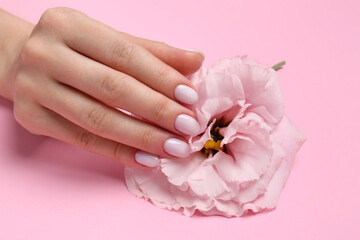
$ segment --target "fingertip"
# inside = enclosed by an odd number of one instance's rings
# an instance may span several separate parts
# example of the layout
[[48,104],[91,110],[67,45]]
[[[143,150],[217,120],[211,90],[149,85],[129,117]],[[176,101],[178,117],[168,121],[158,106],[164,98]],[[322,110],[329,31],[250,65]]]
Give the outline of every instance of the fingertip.
[[205,55],[203,51],[196,49],[182,49],[189,52],[194,53],[200,54],[200,55],[202,59],[202,62],[205,58]]
[[200,50],[186,49],[181,49],[182,54],[181,55],[181,65],[179,68],[179,72],[186,76],[194,73],[199,70],[202,65],[205,58],[205,57],[204,53]]

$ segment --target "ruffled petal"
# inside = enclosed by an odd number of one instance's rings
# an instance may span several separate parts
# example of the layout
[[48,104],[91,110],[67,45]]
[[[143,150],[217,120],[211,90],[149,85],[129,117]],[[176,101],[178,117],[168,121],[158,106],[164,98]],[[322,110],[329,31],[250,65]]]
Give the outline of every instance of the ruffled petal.
[[272,135],[284,151],[284,159],[271,180],[267,187],[267,191],[263,195],[252,202],[244,205],[243,209],[251,209],[254,211],[260,211],[264,209],[270,209],[275,207],[278,201],[279,196],[282,189],[283,188],[288,177],[296,154],[306,139],[305,135],[293,124],[286,115],[274,131]]
[[273,154],[270,161],[270,165],[266,172],[262,175],[258,181],[254,181],[249,185],[239,191],[238,198],[237,196],[237,201],[241,203],[245,203],[253,201],[265,192],[267,188],[269,183],[283,160],[285,155],[284,151],[278,143],[274,140],[273,143]]
[[197,168],[199,168],[203,163],[206,157],[199,152],[190,155],[189,157],[181,159],[171,159],[165,158],[161,159],[161,163],[160,164],[162,172],[168,177],[168,181],[172,184],[176,186],[181,187],[182,190],[186,190],[188,186],[187,182],[189,178]]
[[229,190],[227,187],[226,183],[224,181],[218,174],[212,165],[207,165],[203,164],[201,168],[198,168],[190,175],[188,180],[189,186],[194,193],[199,196],[217,197],[218,196],[224,192]]
[[210,139],[213,139],[211,138],[211,134],[210,132],[213,127],[214,124],[216,120],[215,118],[209,126],[208,126],[203,135],[199,136],[190,137],[189,142],[189,144],[191,148],[191,152],[193,152],[200,151],[204,146],[206,142]]
[[[246,110],[250,105],[251,104],[244,104],[240,101],[237,101],[236,106],[232,108],[236,109],[236,111],[233,111],[233,116],[230,115],[232,114],[225,115],[225,119],[228,118],[232,117],[232,120],[228,126],[226,127],[222,127],[219,132],[224,138],[222,139],[221,146],[230,143],[235,139],[235,135],[238,135],[238,127],[240,119],[244,116],[244,113]],[[234,117],[235,112],[237,112],[237,113]]]
[[[226,145],[227,149],[232,156],[234,156],[235,162],[227,161],[221,161],[216,167],[220,173],[223,172],[222,177],[227,178],[227,169],[231,168],[236,169],[237,174],[234,174],[234,180],[241,183],[258,180],[263,173],[267,170],[270,164],[271,157],[273,153],[272,144],[270,140],[269,133],[261,117],[253,113],[249,113],[237,121],[238,133],[232,137],[234,140]],[[226,166],[223,171],[219,170],[225,166]],[[230,166],[226,165],[230,164]]]
[[198,102],[193,105],[192,110],[197,114],[197,118],[199,122],[201,131],[205,130],[208,122],[212,120],[213,117],[232,108],[236,101],[244,99],[244,93],[241,81],[238,76],[234,75],[227,75],[220,73],[215,74],[207,75],[204,80],[199,86],[198,90],[199,98]]
[[223,71],[210,74],[206,76],[203,83],[199,89],[200,98],[205,100],[215,98],[215,99],[224,98],[228,98],[234,102],[245,98],[245,95],[243,87],[241,78],[237,75],[233,74],[232,75],[223,73],[224,69]]
[[[252,59],[246,56],[241,57],[237,56],[231,59],[222,59],[218,61],[212,66],[211,71],[215,73],[221,71],[221,69],[230,75],[236,75],[241,81],[241,82],[245,96],[246,102],[255,107],[261,106],[265,107],[270,114],[276,119],[276,123],[279,123],[283,117],[284,113],[284,104],[276,71],[270,67],[263,65]],[[266,118],[271,127],[275,127],[271,120]]]
[[222,151],[218,151],[211,160],[211,162],[215,167],[220,177],[224,179],[227,182],[231,182],[238,181],[239,175],[238,169],[237,168],[237,164],[235,160],[231,155],[227,154]]
[[204,66],[201,66],[199,70],[196,72],[188,76],[186,76],[193,84],[196,89],[199,89],[199,87],[202,83],[204,81],[204,77],[206,77],[207,73],[207,71]]
[[162,208],[168,208],[176,203],[175,199],[170,191],[171,184],[167,180],[165,175],[163,175],[159,169],[154,170],[142,169],[138,168],[126,167],[125,170],[125,178],[128,190],[135,195],[141,198],[143,197],[147,200],[151,200],[153,203],[155,205]]
[[[233,71],[238,75],[241,80],[244,90],[245,94],[246,102],[251,104],[254,107],[262,106],[273,116],[269,119],[267,115],[263,116],[265,120],[271,127],[275,127],[275,124],[280,122],[284,115],[284,104],[279,83],[278,78],[276,71],[270,68],[265,68],[260,66],[244,65],[236,65],[238,66],[233,66],[231,71]],[[277,123],[274,123],[272,117],[275,118]]]
[[227,168],[233,167],[237,174],[230,175],[233,179],[241,183],[246,182],[258,180],[263,173],[267,170],[270,164],[270,161],[272,154],[271,144],[265,144],[259,143],[259,141],[255,139],[255,144],[251,142],[241,139],[236,139],[235,141],[227,145],[227,150],[228,148],[234,157],[235,161],[234,164],[228,160],[218,164],[217,169],[222,172],[221,176],[225,178],[227,174]]

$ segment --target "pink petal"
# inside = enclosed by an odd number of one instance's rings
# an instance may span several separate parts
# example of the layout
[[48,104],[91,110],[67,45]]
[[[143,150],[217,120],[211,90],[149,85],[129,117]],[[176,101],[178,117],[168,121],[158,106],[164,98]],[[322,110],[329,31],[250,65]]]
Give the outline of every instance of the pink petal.
[[212,120],[213,117],[229,109],[233,106],[233,102],[228,98],[225,97],[216,99],[215,98],[206,100],[201,108],[201,112],[196,111],[197,115],[197,118],[199,122],[200,127],[200,131],[202,132],[206,129],[207,125],[208,122]]
[[224,111],[217,116],[214,117],[219,118],[223,118],[225,123],[230,123],[233,121],[242,117],[245,111],[250,105],[245,103],[245,100],[238,100],[234,102],[231,108],[225,111]]
[[218,73],[214,73],[205,77],[203,82],[200,84],[198,89],[199,99],[197,103],[193,105],[192,109],[196,112],[200,110],[198,118],[206,120],[199,121],[200,125],[200,129],[204,130],[204,124],[210,121],[212,117],[231,108],[234,104],[235,101],[244,99],[244,93],[241,81],[238,76],[229,74]]
[[230,182],[239,181],[240,175],[239,170],[237,164],[235,160],[231,155],[227,154],[222,151],[218,151],[211,160],[211,162],[215,167],[220,177],[224,179],[226,182]]
[[214,124],[216,120],[215,118],[210,125],[207,128],[201,137],[200,136],[190,137],[189,142],[191,148],[191,152],[193,152],[200,151],[204,146],[206,142],[210,139],[213,139],[211,138],[211,134],[210,132],[213,127]]
[[[268,169],[273,152],[268,130],[262,118],[256,114],[252,113],[248,113],[246,116],[238,120],[237,125],[238,125],[237,134],[232,136],[232,142],[227,144],[226,147],[230,154],[234,157],[235,161],[231,161],[228,157],[223,159],[216,164],[216,168],[222,178],[226,179],[228,181],[237,181],[242,183],[257,180]],[[237,171],[229,175],[228,171]]]
[[[263,64],[256,60],[251,58],[247,55],[243,55],[245,56],[236,56],[235,59],[236,61],[241,61],[242,64],[246,64],[251,65],[261,66],[265,68],[270,68],[270,67]],[[239,59],[240,57],[240,60],[236,60],[237,59]]]
[[240,119],[243,117],[245,110],[251,105],[247,104],[241,105],[242,104],[239,100],[237,103],[239,107],[238,112],[235,116],[232,117],[233,120],[230,123],[227,127],[222,127],[219,132],[224,138],[221,143],[221,147],[222,146],[226,144],[230,143],[235,139],[233,138],[238,132],[238,127]]
[[254,181],[248,186],[240,191],[239,190],[238,200],[239,202],[244,203],[250,202],[257,198],[266,191],[267,188],[269,183],[273,177],[275,173],[279,167],[284,158],[285,153],[284,152],[282,148],[275,142],[277,141],[273,141],[273,154],[271,158],[270,165],[266,172],[262,175],[258,181]]
[[207,75],[207,71],[204,66],[200,66],[202,67],[196,72],[191,75],[187,76],[188,79],[192,82],[196,89],[199,89],[200,84],[203,82],[203,78]]
[[186,190],[188,186],[188,182],[187,182],[189,178],[193,173],[198,168],[202,165],[206,157],[200,152],[197,152],[192,154],[186,158],[180,159],[169,159],[165,158],[161,159],[161,163],[160,164],[162,172],[168,177],[168,181],[172,184],[177,185],[175,186],[181,187],[182,190]]
[[262,174],[267,170],[270,164],[270,160],[272,155],[272,151],[270,143],[262,143],[256,139],[254,140],[255,144],[249,141],[241,139],[236,139],[235,141],[227,145],[227,149],[231,152],[234,157],[235,161],[231,161],[230,157],[222,159],[216,164],[216,168],[220,176],[227,181],[236,181],[241,183],[246,182],[253,181],[259,179]]
[[275,70],[269,67],[265,67],[261,65],[245,64],[237,64],[236,61],[238,59],[233,59],[234,63],[227,66],[227,70],[228,72],[237,76],[241,79],[241,81],[245,95],[246,103],[250,103],[254,107],[260,106],[264,106],[267,110],[277,121],[277,123],[280,122],[284,114],[284,104],[279,83],[277,74]]
[[226,184],[222,178],[220,177],[216,171],[213,166],[203,164],[201,168],[200,167],[195,170],[188,178],[189,186],[194,193],[199,196],[203,196],[216,197],[226,191],[229,191]]
[[283,149],[285,153],[284,159],[269,184],[266,192],[260,197],[253,202],[245,204],[243,208],[246,209],[252,209],[256,211],[259,211],[266,208],[274,208],[276,205],[281,191],[284,186],[290,172],[296,154],[306,139],[305,135],[291,122],[289,118],[285,114],[284,118],[273,132],[273,135],[278,143]]
[[[222,215],[228,217],[239,216],[243,215],[243,210],[240,208],[238,203],[233,201],[224,201],[218,200],[216,201],[215,202],[216,210],[217,210],[216,214],[218,215]],[[214,215],[213,213],[210,215]]]
[[130,192],[139,197],[143,197],[147,200],[150,199],[153,203],[155,205],[162,208],[166,208],[176,203],[175,199],[170,192],[170,184],[167,180],[165,176],[158,170],[153,170],[136,168],[126,167],[125,170],[125,178],[127,187]]

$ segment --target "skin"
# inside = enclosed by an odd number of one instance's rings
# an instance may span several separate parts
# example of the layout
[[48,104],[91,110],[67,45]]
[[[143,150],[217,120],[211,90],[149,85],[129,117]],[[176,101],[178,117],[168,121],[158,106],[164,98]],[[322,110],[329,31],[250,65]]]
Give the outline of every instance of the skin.
[[[139,149],[160,156],[169,156],[163,149],[164,142],[169,138],[183,139],[184,135],[175,129],[174,124],[175,118],[182,113],[194,117],[193,113],[174,98],[174,88],[180,84],[195,88],[185,76],[196,72],[202,64],[203,57],[200,53],[183,50],[170,46],[164,43],[141,38],[117,31],[75,10],[66,8],[53,8],[44,12],[37,24],[33,25],[0,9],[0,28],[2,32],[0,39],[0,95],[14,102],[14,118],[25,128],[33,134],[47,136],[61,140],[128,165],[142,167],[134,161],[135,152]],[[132,117],[115,108],[120,108],[136,115]]]

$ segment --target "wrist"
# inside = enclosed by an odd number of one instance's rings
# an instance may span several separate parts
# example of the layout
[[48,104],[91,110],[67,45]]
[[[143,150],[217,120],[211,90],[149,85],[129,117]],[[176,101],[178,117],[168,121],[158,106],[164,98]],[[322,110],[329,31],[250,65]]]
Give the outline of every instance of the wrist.
[[0,95],[12,101],[13,95],[13,90],[14,82],[19,64],[20,55],[23,45],[25,44],[29,37],[33,28],[33,25],[4,11],[0,9],[0,27],[2,34],[0,38]]

